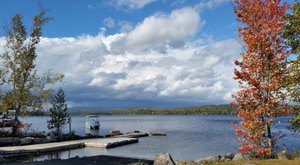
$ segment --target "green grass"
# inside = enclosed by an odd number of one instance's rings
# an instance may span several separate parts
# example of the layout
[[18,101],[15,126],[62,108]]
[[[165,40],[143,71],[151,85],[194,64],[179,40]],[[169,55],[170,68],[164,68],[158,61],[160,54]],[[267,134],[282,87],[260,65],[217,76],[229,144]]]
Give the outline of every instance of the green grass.
[[255,160],[239,161],[233,161],[225,162],[211,163],[207,165],[244,165],[248,164],[255,165],[300,165],[300,160],[281,160],[272,159],[268,160]]

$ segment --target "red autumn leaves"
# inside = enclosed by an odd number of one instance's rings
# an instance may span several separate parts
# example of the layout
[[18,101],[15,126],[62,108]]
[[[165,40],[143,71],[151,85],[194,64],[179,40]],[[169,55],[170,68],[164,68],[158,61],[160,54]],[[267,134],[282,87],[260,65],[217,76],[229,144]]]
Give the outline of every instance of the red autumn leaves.
[[244,45],[244,49],[241,55],[242,59],[234,63],[239,67],[234,70],[235,78],[239,83],[240,89],[238,93],[232,97],[236,100],[232,103],[239,109],[238,117],[242,119],[239,124],[234,125],[234,129],[239,137],[238,139],[242,144],[239,151],[243,153],[248,153],[256,155],[269,156],[274,148],[274,138],[271,131],[271,127],[274,117],[278,116],[287,115],[287,109],[286,98],[281,85],[287,74],[286,64],[285,61],[290,54],[286,49],[283,38],[281,36],[281,31],[286,23],[284,17],[289,6],[286,4],[280,4],[280,0],[235,0],[235,12],[238,21],[242,23],[238,30]]

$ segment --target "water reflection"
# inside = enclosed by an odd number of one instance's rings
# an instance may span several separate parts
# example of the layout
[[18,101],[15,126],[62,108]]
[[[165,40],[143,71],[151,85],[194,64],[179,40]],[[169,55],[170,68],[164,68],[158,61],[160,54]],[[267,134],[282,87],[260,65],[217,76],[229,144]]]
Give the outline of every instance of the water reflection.
[[[191,160],[189,159],[195,160],[201,157],[230,152],[236,152],[239,145],[236,141],[236,137],[232,127],[233,122],[237,120],[236,116],[104,116],[100,117],[101,126],[101,130],[85,130],[85,116],[72,116],[72,127],[77,134],[83,135],[89,133],[100,135],[105,135],[111,130],[117,129],[124,133],[136,130],[144,132],[149,132],[159,130],[166,132],[168,136],[162,137],[147,137],[139,139],[139,143],[115,148],[109,149],[89,148],[85,148],[61,152],[55,155],[46,155],[35,158],[37,160],[49,159],[54,158],[66,159],[71,157],[80,156],[108,155],[123,156],[142,158],[153,159],[155,155],[161,152],[169,152],[175,160],[182,159]],[[300,134],[294,134],[287,129],[289,117],[285,117],[275,120],[277,121],[273,128],[274,131],[280,131],[287,135],[278,141],[279,146],[289,150],[300,149]],[[45,117],[29,117],[24,120],[34,123],[31,125],[38,130],[47,130]],[[65,131],[69,131],[67,127]]]
[[95,129],[91,129],[85,128],[85,135],[96,136],[96,135],[100,135],[100,131],[101,127],[100,129],[96,129],[95,131]]

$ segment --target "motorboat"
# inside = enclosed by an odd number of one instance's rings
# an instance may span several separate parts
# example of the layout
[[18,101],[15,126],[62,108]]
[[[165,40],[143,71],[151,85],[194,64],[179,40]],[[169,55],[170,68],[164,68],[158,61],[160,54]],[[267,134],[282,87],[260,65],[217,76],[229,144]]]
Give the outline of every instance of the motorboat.
[[85,127],[88,129],[91,129],[96,130],[100,129],[100,127],[99,116],[97,115],[89,115],[87,116],[86,117],[86,123]]

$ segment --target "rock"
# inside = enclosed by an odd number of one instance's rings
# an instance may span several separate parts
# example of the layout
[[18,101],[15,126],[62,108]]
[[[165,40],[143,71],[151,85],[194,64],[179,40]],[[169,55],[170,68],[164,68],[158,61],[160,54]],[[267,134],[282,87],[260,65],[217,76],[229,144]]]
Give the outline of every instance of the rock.
[[119,131],[121,130],[114,130],[110,131],[111,132],[107,135],[114,136],[122,135],[123,134]]
[[175,164],[178,165],[186,165],[186,162],[182,160],[178,160],[180,161],[176,161]]
[[54,142],[58,141],[58,136],[52,135],[48,136],[45,138],[49,140],[49,142]]
[[232,161],[232,159],[227,158],[223,161],[226,162]]
[[233,159],[235,155],[232,153],[226,153],[224,157],[232,160]]
[[222,156],[219,160],[220,162],[224,162],[226,160],[225,155],[223,158]]
[[197,160],[196,162],[199,163],[214,163],[219,161],[220,159],[220,157],[218,156],[207,156],[209,157],[205,157]]
[[287,160],[287,158],[288,154],[286,150],[281,150],[283,151],[278,152],[276,156],[277,156],[277,159],[282,160]]
[[23,145],[27,145],[33,143],[33,139],[35,138],[32,137],[24,137],[26,138],[21,138],[20,140],[20,144]]
[[35,144],[48,143],[49,141],[49,139],[45,138],[34,138],[33,141],[34,145]]
[[149,133],[153,136],[166,136],[166,133],[162,131],[154,131]]
[[127,134],[138,133],[142,133],[140,131],[136,130],[133,131],[125,133]]
[[252,160],[253,158],[248,154],[243,154],[244,160]]
[[161,153],[157,155],[154,160],[154,164],[152,165],[175,165],[175,164],[170,154],[168,153]]
[[236,161],[241,160],[243,160],[243,155],[239,153],[237,154],[235,154],[232,160]]
[[251,160],[252,159],[250,155],[249,154],[245,154],[237,153],[239,154],[235,154],[232,160],[236,161],[241,160]]

